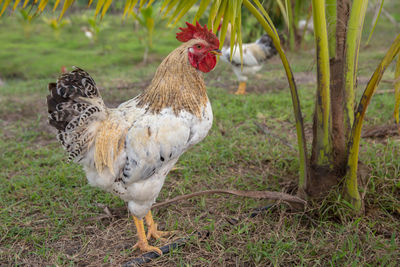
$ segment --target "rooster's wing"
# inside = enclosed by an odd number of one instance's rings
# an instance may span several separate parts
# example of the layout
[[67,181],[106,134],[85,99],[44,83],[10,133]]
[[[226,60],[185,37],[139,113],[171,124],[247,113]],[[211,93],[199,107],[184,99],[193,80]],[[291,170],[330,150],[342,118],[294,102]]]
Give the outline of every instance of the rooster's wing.
[[159,114],[157,115],[145,116],[141,119],[135,122],[127,134],[126,143],[126,164],[123,170],[123,181],[127,184],[147,179],[160,171],[163,167],[168,165],[170,167],[162,169],[165,173],[160,174],[166,176],[169,171],[182,153],[191,146],[190,141],[193,135],[191,127],[180,118],[170,114]]

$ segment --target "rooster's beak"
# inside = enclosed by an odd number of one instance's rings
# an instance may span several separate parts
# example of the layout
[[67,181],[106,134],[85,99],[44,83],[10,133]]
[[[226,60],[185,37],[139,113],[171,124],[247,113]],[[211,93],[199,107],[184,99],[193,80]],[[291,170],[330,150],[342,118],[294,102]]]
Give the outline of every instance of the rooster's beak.
[[210,53],[214,53],[213,54],[221,56],[222,54],[220,50],[218,49],[213,49],[215,50],[211,50]]

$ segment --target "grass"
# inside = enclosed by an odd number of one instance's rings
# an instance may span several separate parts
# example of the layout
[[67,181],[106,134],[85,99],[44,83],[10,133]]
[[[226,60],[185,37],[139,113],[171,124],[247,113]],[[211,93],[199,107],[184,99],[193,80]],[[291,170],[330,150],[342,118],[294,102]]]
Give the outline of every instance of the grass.
[[[143,90],[163,57],[180,44],[174,38],[176,30],[157,26],[149,64],[141,64],[144,47],[137,39],[131,21],[121,25],[120,19],[111,15],[105,18],[105,26],[100,32],[98,42],[91,44],[79,29],[85,24],[88,14],[75,14],[70,17],[71,24],[63,27],[58,40],[52,30],[42,21],[33,22],[29,36],[14,16],[0,19],[0,75],[4,84],[0,89],[0,265],[74,266],[79,265],[118,265],[138,256],[140,252],[130,250],[136,240],[134,224],[127,211],[125,203],[118,198],[88,185],[79,165],[67,163],[65,154],[55,139],[53,130],[47,125],[45,101],[47,83],[58,77],[61,66],[78,65],[91,73],[101,88],[106,103],[112,106],[131,98]],[[361,159],[369,168],[369,182],[366,194],[366,214],[359,217],[350,217],[342,199],[329,198],[303,212],[293,212],[282,203],[253,218],[244,215],[254,208],[267,205],[268,201],[222,196],[199,197],[154,210],[156,220],[162,229],[178,231],[173,239],[197,232],[208,232],[209,236],[194,236],[186,246],[152,262],[154,266],[198,265],[203,266],[235,265],[252,266],[256,265],[395,266],[399,265],[400,199],[400,144],[398,135],[384,139],[362,139]],[[215,70],[205,76],[214,114],[214,124],[207,138],[182,156],[178,163],[178,169],[170,173],[157,201],[200,190],[223,188],[243,190],[272,190],[290,192],[295,190],[298,168],[297,151],[281,141],[296,147],[296,138],[289,91],[279,58],[273,58],[257,77],[250,78],[248,87],[250,93],[243,97],[232,95],[238,85],[231,70],[221,62]],[[312,51],[300,51],[288,56],[297,77],[308,139],[310,137],[315,86],[315,71]],[[393,26],[382,17],[370,46],[360,53],[360,77],[370,76],[393,37]],[[375,95],[367,113],[366,128],[391,122],[394,103],[392,93]],[[253,122],[265,123],[273,135],[265,136]],[[394,66],[390,66],[384,80],[393,79]],[[381,83],[380,90],[392,89],[391,83]],[[151,241],[158,246],[165,242]],[[359,89],[366,85],[359,81]]]

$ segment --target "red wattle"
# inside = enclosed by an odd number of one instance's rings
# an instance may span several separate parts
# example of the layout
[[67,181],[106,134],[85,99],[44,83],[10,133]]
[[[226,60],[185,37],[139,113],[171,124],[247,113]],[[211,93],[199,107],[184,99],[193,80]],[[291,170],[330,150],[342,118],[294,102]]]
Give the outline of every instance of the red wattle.
[[203,55],[200,57],[191,53],[189,53],[189,61],[192,66],[201,71],[205,73],[210,72],[216,65],[216,57],[214,54],[208,53],[204,56]]

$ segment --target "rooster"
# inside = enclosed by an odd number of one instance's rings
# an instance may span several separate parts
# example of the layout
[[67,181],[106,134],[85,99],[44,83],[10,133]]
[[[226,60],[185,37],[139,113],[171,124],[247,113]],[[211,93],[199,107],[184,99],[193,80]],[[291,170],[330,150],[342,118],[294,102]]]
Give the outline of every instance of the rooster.
[[[56,82],[48,85],[50,93],[47,97],[49,123],[58,130],[57,138],[69,154],[69,160],[73,160],[83,165],[89,184],[103,189],[117,195],[128,203],[128,208],[132,215],[137,230],[138,242],[133,246],[143,251],[152,251],[162,254],[161,249],[149,245],[147,240],[153,237],[157,239],[168,233],[158,230],[150,210],[158,195],[170,170],[185,151],[205,138],[212,125],[213,116],[204,81],[201,72],[210,72],[216,65],[216,56],[221,54],[218,37],[204,26],[187,23],[187,28],[181,28],[175,38],[184,43],[170,53],[159,66],[151,83],[143,93],[114,109],[107,108],[94,81],[87,72],[77,67],[71,72],[63,74]],[[143,217],[148,227],[148,232],[146,237],[144,226]]]
[[240,53],[238,49],[234,49],[231,61],[230,56],[231,53],[230,48],[230,42],[229,38],[230,34],[230,27],[228,27],[227,37],[224,42],[224,45],[222,49],[222,55],[221,59],[226,62],[230,63],[234,72],[237,77],[239,82],[239,86],[235,94],[242,95],[246,93],[246,83],[248,74],[253,74],[259,71],[262,67],[265,61],[277,54],[277,51],[273,44],[272,39],[266,34],[260,37],[256,42],[252,43],[242,44],[243,56],[243,68],[242,70]]

